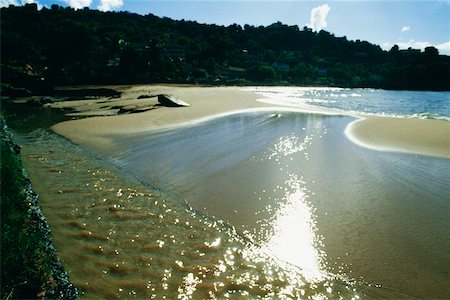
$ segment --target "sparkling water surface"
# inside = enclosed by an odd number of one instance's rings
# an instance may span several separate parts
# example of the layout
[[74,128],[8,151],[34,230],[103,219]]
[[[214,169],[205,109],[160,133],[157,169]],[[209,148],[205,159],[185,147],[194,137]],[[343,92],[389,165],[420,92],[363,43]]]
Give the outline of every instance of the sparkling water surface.
[[450,160],[411,155],[372,151],[355,145],[345,138],[343,132],[348,123],[355,119],[348,117],[280,112],[268,113],[240,114],[203,123],[196,126],[144,135],[130,136],[123,145],[135,145],[131,148],[126,147],[113,158],[115,162],[141,181],[178,195],[195,210],[224,221],[267,253],[299,268],[308,282],[319,282],[330,277],[358,278],[413,296],[431,295],[439,297],[450,292],[446,283],[450,278],[443,270],[450,267],[450,239],[449,196]]
[[[34,125],[18,122],[25,130],[20,133],[24,163],[41,197],[42,206],[51,226],[57,250],[84,298],[224,299],[261,298],[267,299],[312,298],[444,298],[449,295],[450,269],[450,205],[449,196],[450,160],[404,154],[372,151],[353,144],[344,135],[344,128],[355,119],[351,117],[275,112],[237,114],[178,129],[153,132],[117,139],[119,151],[111,156],[99,158],[47,130],[32,130],[42,117],[28,118]],[[269,88],[258,87],[258,92],[269,94],[275,99],[294,103],[300,99],[313,99],[306,105],[330,105],[333,109],[426,118],[449,117],[448,108],[440,106],[448,100],[448,93],[406,92],[337,89]],[[364,93],[386,94],[385,100],[399,103],[411,94],[436,96],[435,104],[407,110],[381,109],[383,101],[373,107],[360,101],[373,101]]]
[[416,91],[395,91],[375,89],[356,89],[319,87],[315,88],[293,87],[253,87],[247,89],[259,94],[278,104],[293,106],[299,105],[304,106],[327,108],[336,111],[382,115],[402,117],[411,117],[450,120],[450,92]]

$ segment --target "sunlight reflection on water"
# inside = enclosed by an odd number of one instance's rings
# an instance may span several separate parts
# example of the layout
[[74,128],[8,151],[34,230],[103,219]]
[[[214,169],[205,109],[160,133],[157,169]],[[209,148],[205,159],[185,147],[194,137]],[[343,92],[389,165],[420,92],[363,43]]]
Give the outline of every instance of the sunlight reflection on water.
[[[222,122],[214,121],[196,128],[157,134],[157,138],[138,141],[132,151],[126,150],[116,159],[127,169],[150,182],[154,181],[145,174],[156,175],[162,186],[184,196],[192,207],[198,210],[204,207],[207,214],[224,220],[257,245],[265,252],[298,269],[304,279],[309,283],[326,282],[332,277],[326,270],[326,256],[316,222],[315,207],[308,201],[312,193],[302,175],[301,166],[310,160],[310,147],[327,134],[328,130],[323,118],[309,115],[273,114],[258,113],[232,116]],[[197,165],[195,172],[201,173],[202,177],[195,177],[190,165]],[[164,161],[169,157],[174,168],[168,168]],[[184,153],[192,153],[194,159],[188,155],[180,155],[179,149],[184,149]],[[218,164],[226,156],[228,164]],[[182,177],[184,167],[190,176]],[[173,184],[179,178],[183,180],[179,183]],[[181,186],[184,190],[177,190],[177,186]],[[172,172],[175,167],[179,172]],[[286,134],[286,128],[291,131]]]
[[[314,282],[306,280],[299,268],[284,263],[236,234],[235,230],[219,220],[212,219],[188,209],[173,199],[117,176],[98,161],[61,138],[38,132],[34,141],[23,148],[23,155],[31,178],[46,178],[42,181],[34,180],[41,195],[41,203],[52,227],[55,245],[75,285],[84,299],[112,298],[159,299],[273,299],[308,298],[325,299],[327,295],[357,295],[352,285],[336,279],[330,279]],[[336,290],[330,290],[330,286],[338,286]]]
[[295,174],[291,174],[291,178],[285,183],[292,190],[287,192],[284,201],[285,201],[275,213],[272,223],[272,234],[269,239],[263,247],[274,254],[277,257],[301,268],[303,276],[310,282],[316,282],[325,280],[328,276],[324,266],[324,262],[325,252],[321,250],[320,237],[318,235],[312,206],[308,202],[308,192],[304,186],[304,182]]
[[[280,206],[274,211],[270,220],[268,220],[269,235],[261,248],[271,253],[280,259],[299,267],[302,271],[302,275],[310,282],[315,282],[322,281],[329,277],[325,269],[325,261],[326,253],[322,250],[323,246],[321,243],[322,237],[318,234],[314,212],[314,208],[308,201],[310,191],[307,189],[307,185],[303,178],[296,174],[285,171],[288,178],[280,188],[284,190],[285,194],[280,201]],[[274,160],[280,167],[278,172],[283,172],[283,168],[280,161],[282,157],[288,157],[291,161],[295,159],[293,155],[302,152],[306,160],[308,160],[308,149],[313,142],[313,138],[317,135],[321,136],[326,134],[326,127],[319,127],[316,132],[304,136],[302,140],[298,134],[293,133],[290,135],[282,136],[271,148],[268,160]],[[307,128],[302,128],[303,132]]]
[[424,119],[437,119],[450,121],[450,92],[446,91],[435,92],[429,91],[398,91],[375,89],[367,89],[363,88],[359,89],[320,87],[249,87],[244,90],[250,90],[265,97],[259,101],[280,104],[278,105],[296,106],[313,108],[325,108],[328,110],[349,112],[361,114],[370,114],[419,118]]
[[[123,179],[103,165],[108,164],[92,157],[63,139],[47,133],[37,132],[23,154],[42,194],[41,200],[52,227],[57,247],[75,282],[87,298],[136,298],[140,299],[217,298],[287,299],[291,298],[348,299],[365,295],[369,298],[397,298],[418,294],[438,296],[447,290],[448,276],[442,273],[449,248],[448,241],[443,238],[448,227],[448,201],[443,201],[449,190],[444,180],[449,168],[448,161],[400,155],[376,154],[353,145],[343,137],[343,130],[351,118],[284,113],[277,114],[238,115],[188,128],[146,136],[131,137],[129,142],[123,143],[123,154],[110,158],[141,181],[157,185],[173,195],[163,194]],[[173,194],[185,197],[191,208]],[[436,250],[444,260],[434,259]],[[426,276],[412,277],[427,271]],[[418,254],[416,244],[423,250]]]

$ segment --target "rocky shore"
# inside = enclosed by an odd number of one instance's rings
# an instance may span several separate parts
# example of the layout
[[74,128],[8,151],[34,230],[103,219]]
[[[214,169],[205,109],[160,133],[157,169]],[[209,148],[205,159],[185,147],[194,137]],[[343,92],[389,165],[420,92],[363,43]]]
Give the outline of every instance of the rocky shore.
[[[42,250],[49,269],[49,276],[42,279],[43,284],[41,292],[37,296],[38,298],[45,299],[78,299],[78,292],[71,282],[68,274],[65,270],[61,262],[57,256],[56,251],[52,243],[51,230],[44,215],[41,210],[39,202],[39,195],[35,192],[31,183],[24,169],[22,167],[22,173],[25,180],[25,184],[23,188],[23,195],[26,195],[24,200],[29,208],[27,214],[28,214],[27,231],[33,233],[41,239],[44,245]],[[16,156],[20,155],[20,146],[13,141],[13,136],[2,117],[1,122],[1,134],[2,146],[4,146]],[[20,157],[17,158],[20,163]]]

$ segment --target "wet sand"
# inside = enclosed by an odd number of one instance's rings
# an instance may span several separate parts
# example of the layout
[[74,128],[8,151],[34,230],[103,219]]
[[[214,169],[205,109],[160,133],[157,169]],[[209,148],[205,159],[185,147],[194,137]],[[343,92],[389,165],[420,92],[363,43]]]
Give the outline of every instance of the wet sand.
[[[328,114],[337,114],[318,109],[313,111],[309,108],[291,108],[270,103],[257,101],[261,96],[238,87],[193,87],[152,85],[120,86],[113,87],[122,93],[121,97],[113,99],[103,98],[90,100],[57,102],[52,107],[75,109],[75,115],[98,116],[89,118],[59,123],[52,128],[55,132],[64,136],[74,142],[100,153],[110,153],[115,151],[114,146],[120,139],[132,133],[142,133],[179,126],[245,110],[287,110]],[[450,122],[431,120],[425,120],[384,117],[359,117],[363,118],[349,125],[346,131],[347,137],[359,145],[374,149],[450,158]],[[154,106],[158,103],[154,98],[138,99],[139,95],[155,95],[161,93],[169,94],[190,104],[190,107],[171,108]],[[114,113],[113,107],[140,107],[147,111],[140,113],[103,117]]]
[[[68,138],[74,142],[95,151],[110,153],[113,149],[114,140],[132,133],[142,133],[158,129],[169,128],[219,115],[247,109],[266,109],[272,106],[255,101],[260,97],[253,93],[236,88],[211,88],[158,86],[138,86],[134,87],[124,87],[122,98],[114,101],[129,101],[129,99],[137,99],[138,95],[150,93],[156,94],[161,93],[169,94],[190,104],[190,107],[171,108],[162,106],[157,109],[137,114],[103,117],[96,117],[66,122],[55,125],[52,129],[56,132]],[[57,103],[57,107],[67,107],[86,112],[93,105],[97,112],[97,106],[86,101],[85,106],[71,106],[70,102]]]
[[450,122],[435,120],[429,120],[377,117],[370,117],[352,123],[347,127],[346,134],[352,141],[362,146],[377,150],[409,153],[440,157],[443,158],[450,158]]

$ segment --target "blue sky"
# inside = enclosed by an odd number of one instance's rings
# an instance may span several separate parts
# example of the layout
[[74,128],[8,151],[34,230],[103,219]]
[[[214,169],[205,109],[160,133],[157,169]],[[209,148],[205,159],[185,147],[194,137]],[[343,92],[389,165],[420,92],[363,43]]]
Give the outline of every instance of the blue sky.
[[291,25],[297,25],[301,28],[306,25],[316,30],[324,29],[338,36],[345,36],[349,39],[354,40],[359,39],[380,45],[383,49],[389,49],[396,44],[405,49],[409,47],[421,49],[431,45],[437,47],[440,53],[450,55],[450,0],[417,0],[403,1],[395,0],[375,1],[371,0],[349,1],[319,1],[311,0],[307,1],[253,0],[240,1],[236,0],[223,1],[219,0],[198,0],[194,1],[178,0],[0,0],[0,7],[13,3],[19,5],[25,2],[36,2],[41,6],[49,6],[55,4],[77,8],[88,6],[93,9],[136,12],[144,15],[150,13],[162,17],[168,17],[179,20],[193,20],[202,23],[229,25],[234,23],[266,26],[278,21]]

